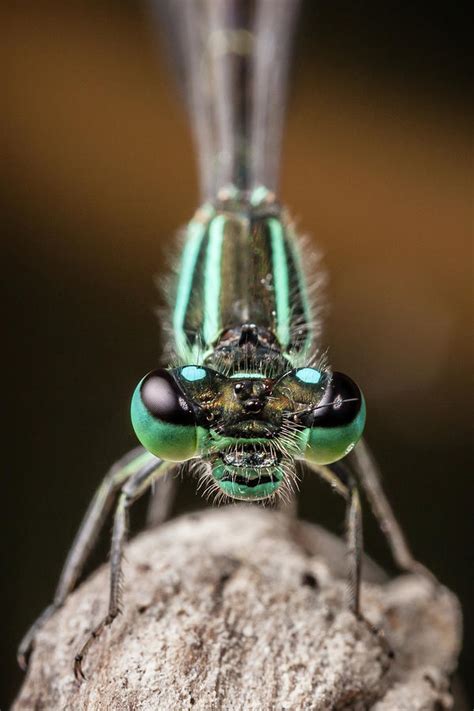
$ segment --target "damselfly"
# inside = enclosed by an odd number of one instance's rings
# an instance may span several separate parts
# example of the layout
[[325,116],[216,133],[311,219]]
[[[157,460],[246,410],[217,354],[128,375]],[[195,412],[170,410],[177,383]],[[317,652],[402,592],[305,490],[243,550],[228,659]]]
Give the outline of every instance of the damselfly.
[[112,540],[109,612],[90,635],[75,660],[75,676],[82,677],[82,663],[89,646],[118,615],[123,551],[127,533],[127,516],[130,505],[156,483],[162,514],[171,493],[165,476],[185,461],[205,493],[245,501],[290,499],[295,489],[297,463],[327,479],[347,501],[348,607],[358,615],[362,542],[361,513],[357,481],[364,487],[397,562],[403,569],[431,575],[413,558],[381,488],[375,466],[361,438],[365,421],[365,400],[357,385],[347,376],[332,370],[320,348],[318,268],[303,251],[288,214],[276,198],[279,158],[289,54],[297,6],[296,0],[197,0],[157,2],[169,29],[196,136],[203,202],[184,232],[181,256],[170,301],[170,344],[165,354],[167,367],[153,370],[136,386],[130,416],[141,446],[117,463],[102,482],[85,516],[65,564],[53,602],[27,634],[18,652],[23,666],[39,627],[64,601],[75,586],[113,500],[117,497]]

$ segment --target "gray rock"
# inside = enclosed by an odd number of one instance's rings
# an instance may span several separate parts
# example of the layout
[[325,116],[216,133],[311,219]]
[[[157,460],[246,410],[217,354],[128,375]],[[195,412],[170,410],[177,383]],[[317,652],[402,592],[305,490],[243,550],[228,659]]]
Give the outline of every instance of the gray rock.
[[92,647],[83,667],[88,680],[78,684],[72,673],[74,656],[88,632],[107,610],[108,570],[104,565],[71,595],[66,604],[40,631],[28,674],[14,707],[15,711],[27,709],[122,710],[282,710],[373,709],[380,711],[452,709],[449,681],[459,654],[461,613],[457,598],[445,588],[433,588],[426,580],[405,575],[390,582],[367,560],[361,602],[366,621],[356,619],[345,607],[344,548],[340,541],[317,527],[290,519],[283,514],[255,507],[232,506],[183,517],[136,537],[126,549],[123,613]]

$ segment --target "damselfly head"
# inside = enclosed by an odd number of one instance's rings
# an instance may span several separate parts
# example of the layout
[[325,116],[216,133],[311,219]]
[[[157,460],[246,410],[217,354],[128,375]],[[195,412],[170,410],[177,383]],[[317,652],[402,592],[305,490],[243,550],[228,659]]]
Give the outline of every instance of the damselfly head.
[[322,465],[336,461],[349,452],[361,436],[365,420],[365,407],[362,394],[353,381],[341,374],[309,368],[291,369],[275,380],[257,372],[237,372],[229,376],[207,367],[191,365],[170,370],[158,369],[148,374],[137,386],[132,401],[132,422],[139,440],[150,452],[164,460],[179,461],[200,458],[207,462],[214,484],[229,497],[248,500],[265,499],[288,487],[295,476],[295,459],[308,459]]

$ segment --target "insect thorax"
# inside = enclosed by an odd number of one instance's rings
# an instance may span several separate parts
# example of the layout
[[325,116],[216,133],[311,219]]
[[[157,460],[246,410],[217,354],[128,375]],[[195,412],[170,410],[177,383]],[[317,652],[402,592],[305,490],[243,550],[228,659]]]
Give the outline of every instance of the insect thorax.
[[180,264],[173,316],[173,331],[176,354],[180,361],[190,363],[204,363],[226,373],[257,371],[273,378],[290,367],[307,362],[314,348],[311,310],[297,240],[285,212],[274,202],[264,202],[256,206],[250,201],[221,204],[217,207],[204,206],[187,227],[183,252]]

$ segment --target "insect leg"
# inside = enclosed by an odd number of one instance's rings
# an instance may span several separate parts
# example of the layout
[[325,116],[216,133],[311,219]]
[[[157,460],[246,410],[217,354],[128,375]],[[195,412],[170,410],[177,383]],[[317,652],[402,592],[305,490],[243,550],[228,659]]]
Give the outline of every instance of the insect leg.
[[347,484],[346,532],[348,552],[348,576],[349,598],[349,607],[358,616],[360,609],[361,566],[363,547],[362,516],[359,492],[354,479],[349,477]]
[[329,466],[317,465],[306,461],[306,465],[331,484],[334,489],[346,500],[346,538],[348,554],[348,607],[354,614],[359,615],[360,609],[360,599],[361,565],[363,548],[362,521],[361,507],[358,489],[354,479],[347,470],[336,470]]
[[374,514],[387,540],[396,564],[403,570],[428,577],[432,582],[439,584],[434,575],[423,565],[414,558],[405,537],[382,487],[380,474],[372,456],[365,442],[361,440],[345,461],[352,466],[358,479],[364,488]]
[[74,665],[74,673],[77,679],[85,678],[82,669],[83,660],[94,640],[100,636],[106,626],[110,625],[120,612],[121,596],[123,550],[127,537],[128,523],[128,512],[130,507],[151,485],[156,478],[165,474],[171,468],[176,465],[172,462],[162,462],[154,457],[155,461],[147,464],[134,474],[124,485],[120,494],[114,517],[110,561],[110,585],[108,613],[98,625],[93,629],[88,638],[75,658]]
[[177,480],[171,473],[159,479],[153,486],[151,498],[147,514],[147,527],[152,528],[160,525],[166,521],[170,516],[176,492],[177,484]]
[[57,609],[61,607],[69,594],[73,589],[81,573],[88,556],[94,545],[112,503],[115,493],[123,484],[130,477],[148,461],[159,461],[140,446],[130,452],[113,465],[102,482],[88,508],[77,533],[63,567],[53,600],[52,604],[47,607],[29,629],[20,644],[18,651],[18,661],[21,668],[26,669],[28,658],[38,631]]

